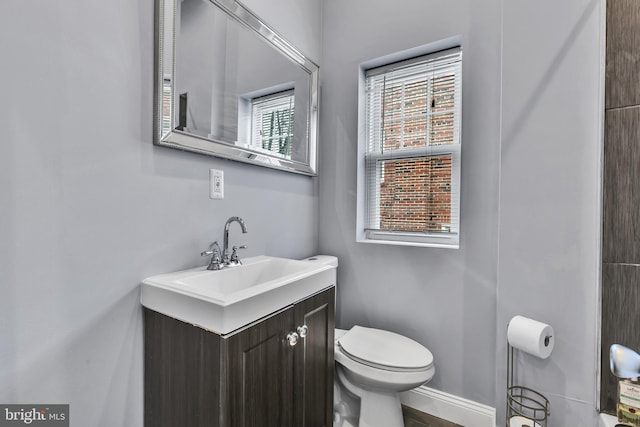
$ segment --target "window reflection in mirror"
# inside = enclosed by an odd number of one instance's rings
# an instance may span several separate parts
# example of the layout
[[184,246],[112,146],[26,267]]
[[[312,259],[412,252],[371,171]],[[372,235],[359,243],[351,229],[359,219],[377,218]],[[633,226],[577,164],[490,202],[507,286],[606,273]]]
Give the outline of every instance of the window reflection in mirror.
[[257,150],[262,150],[291,160],[294,123],[294,111],[295,99],[293,90],[251,99],[252,117],[252,128],[250,146]]

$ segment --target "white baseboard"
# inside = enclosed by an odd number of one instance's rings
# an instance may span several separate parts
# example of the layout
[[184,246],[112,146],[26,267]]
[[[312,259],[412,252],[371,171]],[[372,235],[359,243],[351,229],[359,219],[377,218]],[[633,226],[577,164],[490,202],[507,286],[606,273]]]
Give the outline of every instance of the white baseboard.
[[495,408],[472,401],[423,386],[401,394],[401,402],[405,405],[430,415],[467,427],[496,427],[496,412]]

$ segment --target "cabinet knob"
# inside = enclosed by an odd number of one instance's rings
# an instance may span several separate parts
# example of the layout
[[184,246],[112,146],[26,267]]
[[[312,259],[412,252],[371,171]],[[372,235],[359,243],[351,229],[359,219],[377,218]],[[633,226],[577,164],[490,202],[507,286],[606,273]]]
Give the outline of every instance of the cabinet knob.
[[300,338],[304,338],[306,337],[308,332],[308,328],[306,324],[305,325],[299,326],[297,329],[297,333],[298,333]]
[[290,346],[294,346],[297,344],[299,337],[298,333],[294,332],[290,332],[287,336],[286,338]]

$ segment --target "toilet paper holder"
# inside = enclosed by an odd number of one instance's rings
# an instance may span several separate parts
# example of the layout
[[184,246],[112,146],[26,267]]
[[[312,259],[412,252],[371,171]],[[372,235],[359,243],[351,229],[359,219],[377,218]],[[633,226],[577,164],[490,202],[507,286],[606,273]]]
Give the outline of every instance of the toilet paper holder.
[[514,385],[514,348],[507,342],[507,394],[506,427],[546,427],[550,413],[550,406],[549,401],[544,395],[530,388],[519,385]]

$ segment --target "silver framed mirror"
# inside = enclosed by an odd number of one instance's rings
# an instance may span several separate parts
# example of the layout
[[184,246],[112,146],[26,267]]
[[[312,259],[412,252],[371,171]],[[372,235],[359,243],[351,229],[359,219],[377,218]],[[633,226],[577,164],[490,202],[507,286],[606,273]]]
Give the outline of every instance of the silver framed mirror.
[[317,174],[318,104],[318,66],[246,7],[234,0],[156,0],[155,10],[156,32],[154,92],[154,144],[312,176]]

